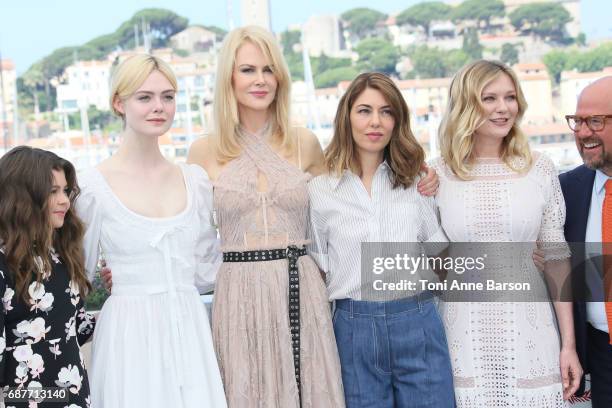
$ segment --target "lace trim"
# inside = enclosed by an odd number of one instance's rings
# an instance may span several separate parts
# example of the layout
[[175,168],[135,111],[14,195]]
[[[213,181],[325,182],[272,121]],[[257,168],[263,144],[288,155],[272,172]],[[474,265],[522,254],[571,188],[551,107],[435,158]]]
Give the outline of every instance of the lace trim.
[[[522,389],[535,389],[549,386],[561,383],[561,376],[558,374],[552,374],[550,375],[532,378],[516,378],[516,387]],[[460,388],[476,388],[476,377],[466,377],[454,376],[453,379],[455,387]]]
[[460,388],[474,388],[476,387],[475,378],[473,377],[462,377],[454,376],[453,379],[455,387]]
[[517,388],[528,389],[534,389],[548,386],[561,383],[561,378],[560,374],[551,374],[551,375],[532,378],[517,378]]

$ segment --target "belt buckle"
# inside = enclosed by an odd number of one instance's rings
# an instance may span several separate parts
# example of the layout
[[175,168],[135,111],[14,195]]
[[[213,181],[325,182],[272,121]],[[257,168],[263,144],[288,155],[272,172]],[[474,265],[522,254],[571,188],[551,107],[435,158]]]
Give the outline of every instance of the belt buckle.
[[286,254],[287,258],[294,259],[298,258],[297,257],[297,253],[298,249],[296,245],[289,245],[286,250]]

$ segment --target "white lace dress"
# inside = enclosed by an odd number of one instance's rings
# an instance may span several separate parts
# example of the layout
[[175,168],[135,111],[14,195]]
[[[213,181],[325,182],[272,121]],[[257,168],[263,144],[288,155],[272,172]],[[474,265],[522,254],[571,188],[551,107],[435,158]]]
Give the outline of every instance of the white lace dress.
[[90,374],[92,407],[97,408],[177,408],[226,407],[225,395],[214,349],[207,313],[198,293],[212,289],[216,272],[221,261],[215,229],[211,226],[212,202],[212,186],[204,170],[197,165],[181,165],[188,198],[186,208],[176,216],[163,218],[150,218],[135,213],[122,204],[99,171],[93,167],[77,175],[82,192],[76,203],[78,213],[87,225],[85,240],[86,267],[89,277],[93,277],[100,247],[113,274],[113,288],[98,317],[93,341]]
[[[562,398],[562,388],[559,364],[560,341],[556,326],[554,310],[550,302],[440,302],[440,312],[445,326],[453,370],[457,408],[495,408],[499,407],[530,408],[554,408],[566,406]],[[564,242],[565,204],[554,165],[547,156],[535,153],[532,168],[526,173],[515,173],[498,159],[479,159],[471,171],[472,179],[466,182],[456,178],[440,158],[432,163],[440,178],[440,187],[436,200],[440,210],[441,224],[451,242]],[[532,260],[521,263],[533,269]],[[515,165],[524,167],[524,161],[516,160]]]

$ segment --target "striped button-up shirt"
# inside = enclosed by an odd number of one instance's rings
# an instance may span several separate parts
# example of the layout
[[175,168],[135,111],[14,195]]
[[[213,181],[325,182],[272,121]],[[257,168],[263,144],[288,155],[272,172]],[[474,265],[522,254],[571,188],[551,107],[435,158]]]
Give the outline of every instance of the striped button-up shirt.
[[362,243],[383,242],[403,242],[407,243],[428,242],[439,242],[444,244],[434,246],[435,250],[427,250],[427,254],[436,253],[446,246],[447,239],[440,225],[434,198],[421,196],[416,189],[416,182],[409,188],[398,187],[394,189],[389,176],[390,168],[384,161],[377,169],[372,181],[370,195],[358,176],[347,170],[340,177],[329,175],[320,175],[308,183],[310,202],[309,252],[326,276],[326,282],[330,301],[345,298],[360,300],[370,298],[364,291],[370,290],[362,284],[362,269],[361,265]]

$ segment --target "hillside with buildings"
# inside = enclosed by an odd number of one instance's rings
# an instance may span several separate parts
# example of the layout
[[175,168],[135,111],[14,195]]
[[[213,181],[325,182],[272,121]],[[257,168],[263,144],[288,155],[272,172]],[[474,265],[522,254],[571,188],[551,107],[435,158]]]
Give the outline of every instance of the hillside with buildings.
[[[338,102],[353,77],[361,71],[372,70],[384,72],[395,78],[411,110],[413,127],[419,140],[434,156],[436,151],[435,136],[441,115],[445,108],[451,76],[464,64],[478,58],[500,59],[514,66],[530,106],[523,121],[525,130],[533,143],[545,147],[561,166],[569,166],[578,159],[571,142],[573,137],[563,120],[563,115],[572,112],[577,95],[584,86],[595,79],[612,73],[612,43],[587,44],[581,31],[580,0],[466,0],[449,3],[423,2],[389,15],[373,9],[350,9],[338,15],[311,15],[299,26],[277,33],[292,74],[292,115],[295,122],[315,129],[323,144],[327,142]],[[192,24],[185,18],[167,10],[147,9],[120,25],[116,32],[98,37],[81,46],[58,49],[35,64],[18,78],[13,64],[7,59],[2,61],[2,97],[0,101],[0,123],[6,145],[27,142],[41,147],[65,150],[67,158],[80,150],[77,161],[96,161],[112,153],[121,124],[110,114],[108,78],[113,65],[135,52],[150,52],[170,63],[178,78],[177,112],[173,128],[161,141],[167,156],[184,159],[189,143],[210,128],[217,53],[226,32],[222,29]],[[270,11],[267,1],[244,0],[243,20],[269,27]],[[304,75],[306,62],[312,69],[312,76]]]

